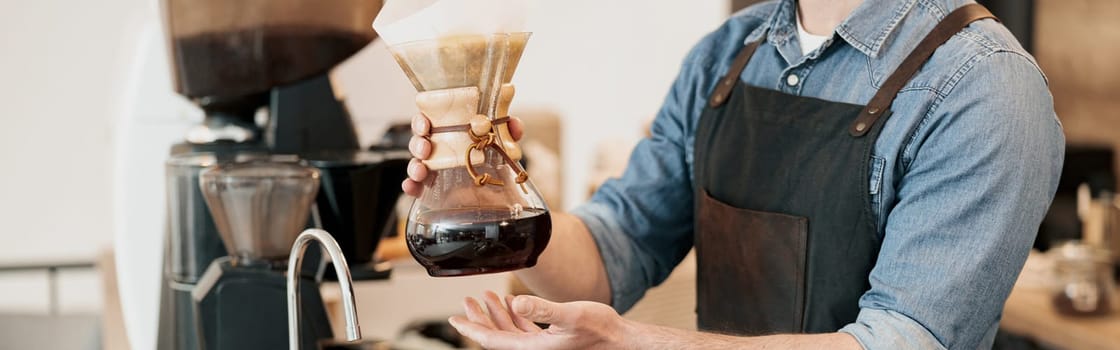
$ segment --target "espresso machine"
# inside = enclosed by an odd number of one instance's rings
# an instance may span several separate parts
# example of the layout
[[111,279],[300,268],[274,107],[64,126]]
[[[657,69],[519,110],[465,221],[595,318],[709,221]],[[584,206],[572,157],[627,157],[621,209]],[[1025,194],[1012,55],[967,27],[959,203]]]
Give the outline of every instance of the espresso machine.
[[[350,117],[331,84],[328,71],[377,38],[369,26],[382,6],[379,0],[161,0],[175,90],[204,110],[205,119],[186,133],[183,142],[172,147],[166,166],[167,200],[167,224],[158,345],[159,349],[211,349],[202,340],[212,341],[217,330],[239,349],[273,349],[275,344],[237,342],[261,331],[261,325],[284,324],[284,300],[273,309],[226,312],[239,305],[228,301],[274,294],[278,282],[274,272],[282,271],[287,251],[278,249],[303,228],[320,228],[330,233],[340,248],[355,280],[387,279],[390,272],[373,258],[381,236],[395,228],[393,212],[409,157],[406,146],[362,150]],[[286,162],[315,169],[318,191],[311,195],[310,209],[271,213],[264,219],[240,212],[215,221],[228,210],[210,207],[200,185],[207,171],[263,162],[274,165]],[[326,267],[319,249],[309,249],[299,276],[313,283],[302,283],[303,339],[320,339],[331,336],[316,282],[333,279],[336,273]],[[247,242],[273,242],[268,254],[259,246],[248,252],[232,250],[241,245],[228,242],[238,237],[253,237]],[[289,204],[293,197],[279,199],[257,194],[258,205],[268,209]],[[223,299],[219,281],[243,281],[236,290],[243,294]],[[273,336],[280,341],[287,339],[286,327]]]

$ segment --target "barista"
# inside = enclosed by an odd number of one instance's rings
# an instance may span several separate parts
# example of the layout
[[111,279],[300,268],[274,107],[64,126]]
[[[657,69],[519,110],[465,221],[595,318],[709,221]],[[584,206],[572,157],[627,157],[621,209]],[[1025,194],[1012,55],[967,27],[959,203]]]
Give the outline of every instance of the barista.
[[[466,316],[450,319],[458,331],[491,349],[692,348],[768,348],[895,349],[984,348],[992,346],[1002,308],[1056,189],[1065,144],[1045,79],[1033,59],[985,9],[966,0],[777,0],[756,5],[739,12],[691,50],[652,128],[652,136],[638,144],[623,177],[606,182],[590,201],[569,214],[554,214],[553,239],[536,267],[517,273],[539,296],[497,297],[465,300]],[[693,246],[698,257],[697,310],[700,333],[636,323],[618,316],[640,299],[647,288],[660,284]],[[422,160],[430,155],[429,122],[416,118],[411,152]],[[417,196],[428,170],[414,159],[402,188]],[[511,125],[519,138],[520,122]],[[544,331],[533,322],[552,325]]]

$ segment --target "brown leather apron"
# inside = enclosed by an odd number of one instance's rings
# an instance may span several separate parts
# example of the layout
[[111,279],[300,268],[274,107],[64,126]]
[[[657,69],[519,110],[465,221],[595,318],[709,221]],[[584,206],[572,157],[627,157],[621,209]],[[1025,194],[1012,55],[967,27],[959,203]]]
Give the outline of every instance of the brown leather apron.
[[715,89],[701,117],[695,139],[694,181],[696,210],[695,245],[698,259],[697,306],[699,328],[703,330],[734,334],[807,333],[832,332],[857,319],[859,297],[869,289],[868,277],[881,246],[870,207],[869,164],[873,145],[890,113],[891,101],[939,46],[973,21],[995,17],[982,6],[971,3],[954,11],[935,27],[887,80],[866,106],[826,101],[749,86],[738,78],[762,40],[746,45]]

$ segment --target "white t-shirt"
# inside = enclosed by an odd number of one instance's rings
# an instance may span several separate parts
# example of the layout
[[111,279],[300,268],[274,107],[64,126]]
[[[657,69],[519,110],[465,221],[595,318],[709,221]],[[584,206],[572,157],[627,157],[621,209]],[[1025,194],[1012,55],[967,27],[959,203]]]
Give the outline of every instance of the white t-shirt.
[[795,16],[798,30],[798,37],[802,53],[802,55],[806,55],[820,47],[827,40],[831,37],[831,35],[825,36],[810,34],[804,28],[800,19],[800,15],[798,12]]

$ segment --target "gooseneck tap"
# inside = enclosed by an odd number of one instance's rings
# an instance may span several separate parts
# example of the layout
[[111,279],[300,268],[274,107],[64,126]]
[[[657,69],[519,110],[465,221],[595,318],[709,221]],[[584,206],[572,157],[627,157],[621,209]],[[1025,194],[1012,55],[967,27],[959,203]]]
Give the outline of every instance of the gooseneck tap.
[[299,282],[303,255],[309,243],[317,240],[327,253],[334,267],[338,280],[341,293],[346,325],[347,341],[355,341],[361,338],[350,271],[342,252],[337,243],[328,232],[318,229],[307,229],[300,234],[293,245],[289,258],[287,275],[288,327],[290,350],[299,350],[301,342],[300,335],[300,318],[301,302]]

